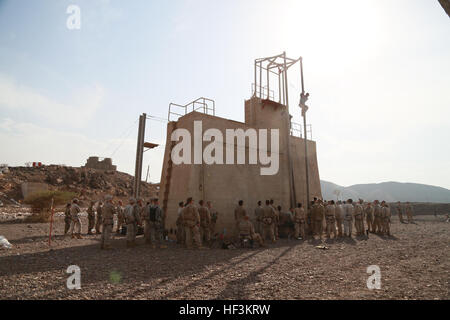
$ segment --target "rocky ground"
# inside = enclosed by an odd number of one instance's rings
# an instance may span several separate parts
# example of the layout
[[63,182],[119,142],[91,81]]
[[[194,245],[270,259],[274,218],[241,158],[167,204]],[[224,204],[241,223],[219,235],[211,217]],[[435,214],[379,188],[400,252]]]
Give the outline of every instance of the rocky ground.
[[[57,216],[55,226],[56,237],[49,248],[48,241],[48,224],[31,224],[6,221],[0,222],[0,233],[12,243],[12,250],[0,249],[0,299],[450,299],[450,223],[445,223],[443,217],[425,216],[416,217],[417,224],[401,224],[396,220],[392,224],[393,238],[370,235],[369,239],[352,239],[324,242],[328,249],[318,249],[319,241],[294,241],[282,240],[263,249],[234,249],[185,250],[168,241],[168,249],[155,249],[143,244],[143,238],[138,239],[139,246],[133,249],[126,249],[123,236],[114,238],[112,251],[99,250],[99,235],[86,236],[81,240],[71,239],[60,236],[63,232],[63,217]],[[66,289],[67,269],[71,264],[81,267],[81,290],[70,290]],[[367,268],[371,265],[378,265],[381,270],[381,290],[367,290]],[[86,227],[86,220],[83,216],[83,231]]]

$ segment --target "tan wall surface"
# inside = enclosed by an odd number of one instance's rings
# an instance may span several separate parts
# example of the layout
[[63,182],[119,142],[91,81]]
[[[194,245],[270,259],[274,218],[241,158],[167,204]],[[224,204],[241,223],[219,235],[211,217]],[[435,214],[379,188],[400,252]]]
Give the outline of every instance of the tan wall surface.
[[[213,205],[219,212],[219,217],[216,231],[223,231],[223,228],[232,229],[234,224],[234,210],[239,200],[243,200],[248,213],[252,217],[258,200],[274,199],[275,203],[282,205],[284,210],[288,210],[290,205],[286,135],[288,129],[287,114],[284,106],[277,104],[263,104],[260,99],[254,98],[246,101],[246,118],[247,124],[235,121],[194,112],[182,117],[176,122],[172,122],[168,124],[166,147],[161,182],[160,199],[163,201],[166,190],[167,171],[169,166],[171,141],[170,137],[174,128],[184,128],[192,133],[195,120],[202,120],[203,133],[210,128],[215,128],[221,131],[225,141],[225,129],[272,128],[280,128],[280,167],[278,173],[272,176],[260,176],[260,164],[252,165],[247,164],[239,165],[197,165],[191,164],[173,165],[168,195],[166,229],[174,228],[177,214],[178,203],[185,200],[189,197],[193,197],[196,202],[201,199],[212,201]],[[294,175],[294,184],[296,189],[297,201],[305,201],[306,197],[304,154],[304,139],[290,137],[290,144],[293,157]],[[308,140],[309,154],[311,195],[320,195],[320,185],[316,154],[315,142]],[[246,163],[248,163],[248,146],[247,144]],[[204,147],[211,142],[203,142]],[[226,152],[224,147],[224,164]],[[193,133],[191,144],[193,147]],[[270,138],[268,145],[270,151]]]

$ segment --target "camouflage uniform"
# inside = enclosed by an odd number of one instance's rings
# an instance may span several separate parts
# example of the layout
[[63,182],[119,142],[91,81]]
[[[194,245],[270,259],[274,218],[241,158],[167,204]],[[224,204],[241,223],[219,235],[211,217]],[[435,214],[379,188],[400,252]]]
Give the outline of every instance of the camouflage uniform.
[[88,216],[88,230],[87,234],[91,235],[92,233],[92,229],[94,228],[95,224],[95,218],[94,203],[91,203],[87,210]]
[[116,209],[112,203],[111,204],[111,200],[110,200],[103,206],[102,213],[102,228],[101,245],[101,249],[108,249],[110,245],[111,235],[114,222],[114,216],[116,213]]
[[64,232],[65,236],[68,232],[70,228],[72,219],[71,218],[70,205],[68,206],[66,206],[65,212],[65,216],[64,220],[65,224]]
[[383,215],[382,213],[383,219],[383,230],[385,234],[390,235],[390,227],[391,215],[390,208],[386,203],[385,206],[383,208]]
[[256,233],[254,230],[253,224],[249,221],[248,217],[241,220],[238,226],[239,228],[239,235],[241,240],[244,239],[249,239],[253,241],[257,241],[258,242],[260,246],[264,246],[264,244],[263,240],[260,235],[260,234]]
[[210,241],[210,231],[211,217],[209,209],[206,206],[202,205],[198,210],[200,218],[200,233],[202,241],[203,243],[203,241],[207,243]]
[[192,242],[194,242],[197,247],[201,248],[201,240],[199,231],[200,219],[199,213],[197,207],[191,203],[184,208],[182,212],[182,216],[183,224],[185,229],[186,243],[186,248],[192,248]]
[[72,234],[72,237],[81,238],[81,220],[79,215],[81,211],[81,210],[77,203],[73,202],[70,209],[71,219],[70,233]]
[[399,220],[402,224],[404,222],[403,217],[403,212],[402,207],[400,203],[398,203],[396,207],[397,212],[399,219]]
[[414,222],[413,219],[413,210],[412,206],[408,203],[405,208],[405,210],[407,217],[409,223],[413,223]]
[[127,226],[127,247],[136,246],[135,239],[136,241],[137,225],[141,223],[140,217],[139,208],[135,203],[134,201],[130,202],[131,203],[127,205],[124,210],[124,219]]
[[356,203],[354,207],[354,209],[355,227],[357,235],[363,235],[364,233],[364,225],[363,212],[363,208],[361,204],[360,203]]
[[255,222],[255,232],[260,233],[261,235],[262,231],[262,224],[261,220],[263,215],[263,210],[262,206],[259,205],[255,210],[254,212],[255,216],[254,220]]
[[368,203],[364,210],[365,212],[367,227],[368,230],[372,232],[375,232],[374,227],[374,210],[373,206],[369,203]]
[[374,228],[376,233],[380,233],[382,228],[381,222],[382,224],[382,208],[379,203],[376,203],[374,206]]
[[235,209],[234,213],[235,219],[235,223],[236,229],[238,232],[239,228],[238,227],[241,220],[246,214],[246,210],[242,207],[244,206],[237,206]]
[[338,236],[341,237],[343,236],[343,228],[344,212],[344,208],[342,204],[337,204],[335,207],[335,216],[337,228]]
[[350,237],[351,237],[352,233],[352,229],[353,219],[354,208],[352,204],[348,203],[343,206],[344,208],[344,234]]
[[116,233],[119,234],[120,234],[122,227],[124,223],[124,208],[120,205],[119,204],[116,208],[117,216],[117,228]]
[[267,205],[263,208],[262,225],[263,223],[263,240],[267,239],[268,235],[270,239],[272,242],[275,242],[274,230],[273,225],[275,221],[275,216],[273,208]]
[[317,203],[313,205],[312,213],[314,221],[315,233],[317,235],[321,238],[323,233],[323,227],[324,213],[325,209],[323,205],[321,203]]
[[217,210],[212,207],[208,207],[208,208],[210,212],[211,219],[210,226],[210,235],[213,236],[216,234],[216,225],[218,217],[218,213]]
[[298,207],[294,209],[294,216],[295,230],[294,237],[297,239],[301,236],[302,239],[305,239],[306,236],[305,231],[306,220],[306,216],[304,208],[300,207]]
[[336,237],[336,227],[335,222],[336,222],[335,218],[335,214],[336,208],[334,204],[328,204],[325,209],[326,229],[327,237],[330,238],[332,232],[334,237],[335,239]]

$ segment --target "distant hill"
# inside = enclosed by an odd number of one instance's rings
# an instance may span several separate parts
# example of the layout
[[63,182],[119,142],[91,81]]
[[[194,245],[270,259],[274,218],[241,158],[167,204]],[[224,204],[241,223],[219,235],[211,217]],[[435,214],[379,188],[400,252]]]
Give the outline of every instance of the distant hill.
[[376,199],[381,200],[385,200],[388,202],[394,202],[399,201],[404,202],[408,201],[413,202],[450,203],[450,190],[443,188],[429,185],[410,183],[387,182],[376,184],[358,184],[347,187],[343,187],[330,182],[321,180],[322,194],[324,199],[336,199],[335,189],[340,191],[339,199],[362,199],[371,201]]

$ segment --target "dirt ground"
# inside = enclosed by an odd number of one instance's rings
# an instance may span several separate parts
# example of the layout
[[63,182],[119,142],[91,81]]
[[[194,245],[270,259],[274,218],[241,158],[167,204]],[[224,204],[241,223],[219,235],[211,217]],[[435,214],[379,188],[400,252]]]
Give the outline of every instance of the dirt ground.
[[[124,236],[114,238],[112,251],[99,250],[99,235],[86,236],[81,241],[57,236],[50,249],[48,245],[48,224],[32,224],[0,221],[0,233],[10,241],[14,248],[8,250],[0,249],[0,299],[450,299],[450,223],[446,223],[442,217],[420,216],[415,218],[418,224],[400,224],[395,217],[392,225],[393,237],[383,237],[371,234],[368,239],[331,240],[323,243],[330,249],[326,250],[316,248],[320,241],[308,241],[282,240],[263,249],[227,249],[187,250],[169,242],[167,249],[155,249],[143,244],[142,236],[138,238],[139,247],[126,249]],[[81,267],[81,290],[68,290],[65,283],[70,275],[65,271],[71,264]],[[371,265],[379,265],[381,272],[381,290],[369,290],[366,285],[369,275],[366,268]],[[56,219],[55,231],[57,235],[63,234],[63,218],[59,215]],[[87,220],[83,217],[83,229],[85,233]]]

